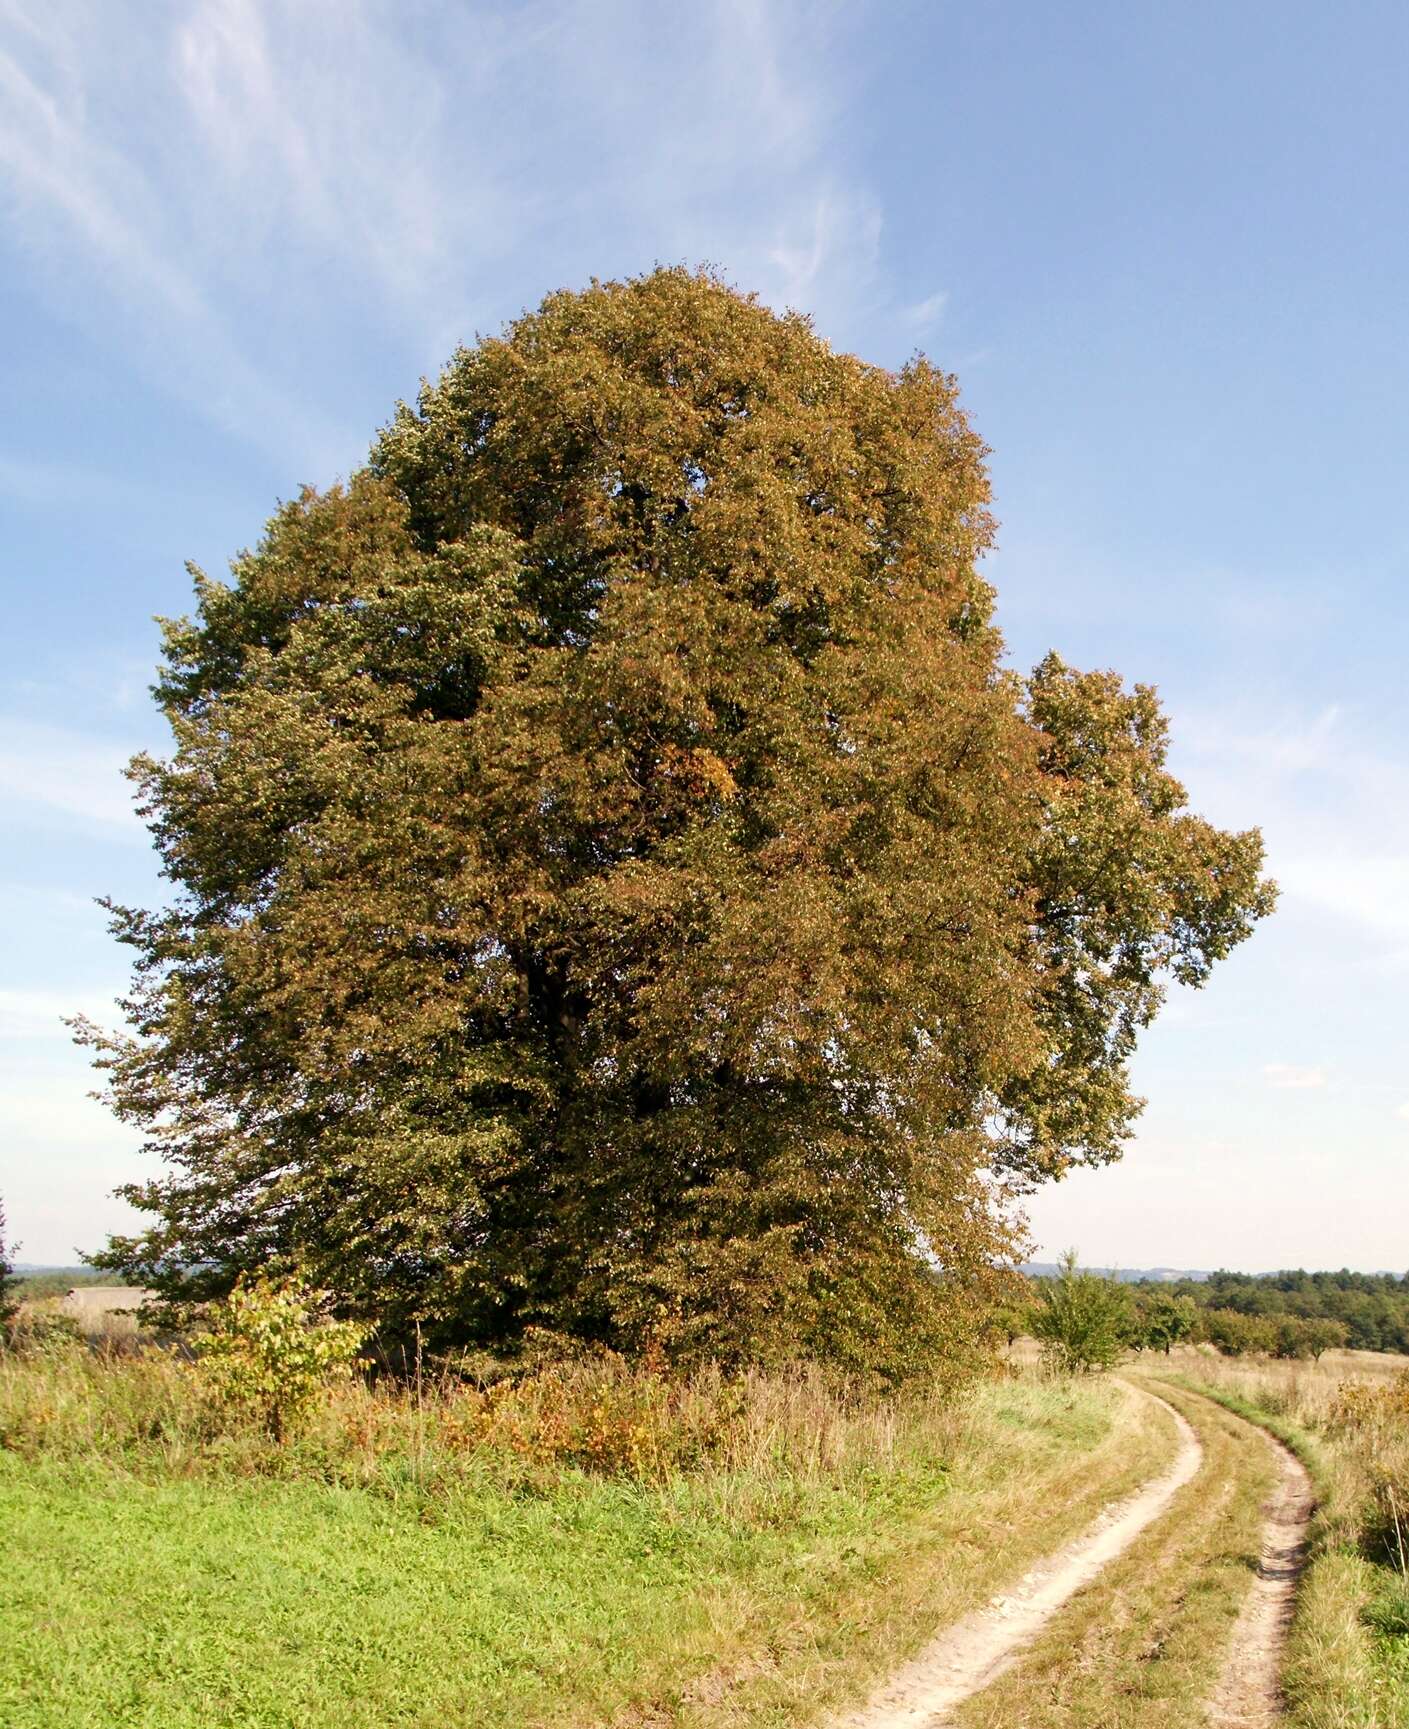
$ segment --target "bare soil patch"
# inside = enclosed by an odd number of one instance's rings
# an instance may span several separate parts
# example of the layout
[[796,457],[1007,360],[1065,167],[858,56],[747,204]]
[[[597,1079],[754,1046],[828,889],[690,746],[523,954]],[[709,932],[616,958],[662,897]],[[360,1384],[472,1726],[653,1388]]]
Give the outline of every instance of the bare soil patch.
[[1279,1459],[1279,1479],[1267,1505],[1262,1550],[1256,1579],[1235,1627],[1219,1682],[1210,1703],[1209,1722],[1218,1729],[1258,1729],[1277,1722],[1282,1714],[1281,1670],[1298,1580],[1305,1559],[1307,1530],[1315,1499],[1306,1469],[1285,1445],[1264,1431],[1260,1431]]

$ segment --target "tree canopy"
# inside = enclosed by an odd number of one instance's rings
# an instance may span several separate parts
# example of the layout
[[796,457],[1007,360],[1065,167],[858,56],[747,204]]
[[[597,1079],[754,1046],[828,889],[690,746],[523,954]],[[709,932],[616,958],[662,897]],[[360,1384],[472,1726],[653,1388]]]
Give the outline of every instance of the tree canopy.
[[1165,764],[1166,727],[1153,691],[1048,658],[1027,681],[1006,668],[980,559],[994,539],[983,447],[959,406],[955,381],[920,357],[896,373],[830,350],[800,315],[778,315],[707,274],[672,269],[553,296],[498,336],[464,350],[391,421],[348,483],[286,503],[223,584],[196,572],[196,616],[168,623],[158,699],[175,734],[171,755],[132,768],[175,894],[163,910],[112,909],[137,966],[125,1032],[91,1030],[119,1113],[144,1127],[166,1168],[124,1192],[154,1220],[100,1260],[175,1297],[223,1293],[241,1272],[298,1263],[351,1314],[508,1350],[539,1329],[589,1341],[738,1359],[804,1350],[895,1366],[970,1337],[970,1295],[1013,1244],[1012,1196],[1072,1165],[1116,1158],[1136,1113],[1126,1063],[1170,976],[1196,985],[1272,905],[1257,832],[1223,833],[1192,815]]

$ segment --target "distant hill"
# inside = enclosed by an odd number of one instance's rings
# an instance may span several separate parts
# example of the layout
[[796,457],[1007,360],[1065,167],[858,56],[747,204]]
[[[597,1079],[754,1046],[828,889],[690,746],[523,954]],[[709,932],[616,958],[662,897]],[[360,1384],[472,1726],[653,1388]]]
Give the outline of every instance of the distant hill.
[[[1096,1266],[1082,1269],[1126,1283],[1150,1282],[1155,1283],[1172,1283],[1181,1281],[1204,1282],[1212,1276],[1209,1271],[1160,1267],[1148,1268],[1102,1267]],[[1059,1270],[1057,1263],[1023,1263],[1018,1270],[1027,1277],[1054,1277]]]

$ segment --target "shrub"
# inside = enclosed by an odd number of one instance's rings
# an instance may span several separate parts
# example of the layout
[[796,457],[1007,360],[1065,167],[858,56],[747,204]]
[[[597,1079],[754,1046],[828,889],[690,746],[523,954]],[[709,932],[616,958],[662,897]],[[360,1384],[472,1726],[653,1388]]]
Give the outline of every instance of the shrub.
[[13,1249],[6,1239],[6,1219],[2,1200],[0,1203],[0,1329],[12,1322],[17,1312],[17,1304],[14,1297],[16,1281],[11,1260]]
[[1131,1339],[1137,1348],[1148,1348],[1168,1354],[1172,1346],[1193,1335],[1198,1321],[1197,1307],[1191,1298],[1164,1293],[1156,1293],[1144,1298],[1136,1309],[1135,1336]]
[[1033,1322],[1033,1332],[1060,1366],[1072,1372],[1084,1372],[1112,1365],[1130,1339],[1133,1310],[1128,1291],[1116,1281],[1079,1269],[1074,1248],[1061,1257],[1057,1277],[1042,1284]]
[[1240,1356],[1246,1353],[1272,1354],[1278,1347],[1279,1335],[1276,1323],[1266,1318],[1248,1315],[1229,1309],[1206,1310],[1202,1318],[1203,1337],[1224,1356]]
[[323,1316],[324,1294],[311,1291],[299,1277],[271,1278],[240,1279],[227,1299],[211,1307],[208,1332],[194,1342],[202,1380],[212,1404],[251,1415],[279,1442],[331,1382],[348,1374],[368,1333],[357,1323],[331,1321]]
[[67,1355],[79,1349],[83,1342],[82,1330],[76,1318],[53,1309],[27,1308],[17,1313],[10,1326],[9,1337],[11,1347],[21,1355],[55,1357]]

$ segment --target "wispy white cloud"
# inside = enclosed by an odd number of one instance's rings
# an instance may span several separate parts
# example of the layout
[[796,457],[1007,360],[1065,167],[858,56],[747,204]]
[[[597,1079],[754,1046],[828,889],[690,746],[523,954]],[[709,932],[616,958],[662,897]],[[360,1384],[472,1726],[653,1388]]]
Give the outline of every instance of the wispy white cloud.
[[[9,0],[0,15],[0,189],[56,304],[126,350],[132,365],[211,419],[312,479],[357,460],[366,441],[365,405],[337,402],[336,341],[391,340],[419,367],[439,365],[455,342],[519,309],[502,301],[502,281],[558,284],[679,259],[713,263],[772,302],[815,311],[824,334],[851,340],[863,309],[912,330],[915,318],[892,305],[880,272],[881,207],[843,149],[846,57],[832,52],[845,15],[802,7],[799,0],[711,0],[685,13],[609,0],[540,0],[527,4],[420,10],[386,0],[205,0],[145,13],[142,27],[101,0]],[[44,476],[10,473],[10,484],[43,486]]]
[[105,508],[124,515],[137,511],[170,508],[177,496],[174,490],[153,483],[138,481],[79,463],[41,461],[0,451],[0,493],[20,504],[46,510],[58,506],[71,509],[75,500],[82,500],[85,509]]
[[117,990],[98,987],[88,987],[70,992],[38,989],[0,989],[0,1040],[53,1040],[69,1044],[73,1038],[65,1022],[79,1014],[100,1025],[116,1023],[120,1018],[116,1005]]
[[932,329],[942,318],[948,302],[947,292],[938,291],[903,309],[900,314],[900,321],[904,327],[917,334],[922,334]]
[[1327,1083],[1326,1071],[1318,1066],[1301,1066],[1282,1063],[1272,1063],[1264,1066],[1263,1073],[1269,1084],[1275,1088],[1300,1090],[1323,1088]]
[[1195,802],[1221,820],[1259,823],[1266,837],[1270,868],[1282,886],[1285,904],[1331,919],[1374,940],[1385,965],[1409,958],[1409,764],[1385,753],[1373,732],[1348,705],[1328,705],[1315,712],[1248,727],[1239,713],[1184,715],[1175,733],[1181,762],[1197,795]]
[[170,79],[184,112],[204,188],[227,218],[221,235],[204,237],[226,268],[285,250],[339,259],[356,271],[363,291],[414,318],[442,291],[448,249],[471,235],[485,252],[514,217],[503,189],[485,169],[451,178],[439,149],[449,109],[486,101],[493,64],[513,37],[510,27],[481,22],[476,31],[481,54],[467,79],[452,79],[444,61],[418,51],[403,8],[327,0],[291,6],[267,0],[197,0],[172,33]]
[[[19,718],[60,713],[81,716],[92,724],[109,721],[139,730],[146,735],[141,743],[166,742],[150,698],[157,651],[144,655],[121,646],[65,643],[62,652],[38,663],[32,672],[12,679],[9,693],[14,713],[8,718],[0,714],[0,742]],[[128,755],[140,746],[135,737]]]
[[19,233],[26,238],[58,302],[74,317],[109,336],[124,326],[134,364],[153,373],[224,428],[281,451],[324,454],[340,441],[332,424],[249,358],[197,267],[196,233],[218,230],[222,215],[209,199],[195,203],[178,195],[169,165],[185,163],[184,142],[171,131],[151,135],[155,117],[169,118],[170,92],[162,82],[139,76],[145,43],[112,9],[90,4],[41,9],[11,0],[9,47],[0,46],[0,166]]
[[773,268],[773,298],[788,308],[811,312],[824,300],[840,259],[845,261],[845,286],[852,291],[875,279],[881,228],[880,211],[867,200],[829,188],[820,191],[809,211],[798,211],[799,224],[787,228],[767,251],[767,261]]
[[0,794],[11,811],[59,813],[114,838],[145,839],[145,832],[133,810],[132,791],[122,772],[132,752],[118,743],[48,724],[0,716]]

